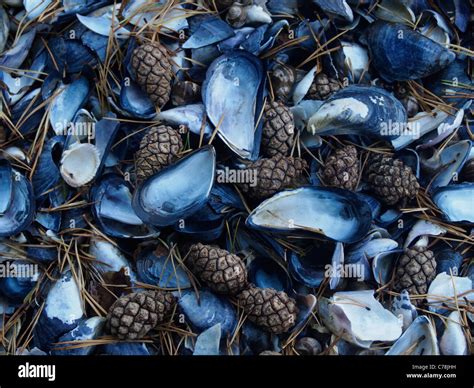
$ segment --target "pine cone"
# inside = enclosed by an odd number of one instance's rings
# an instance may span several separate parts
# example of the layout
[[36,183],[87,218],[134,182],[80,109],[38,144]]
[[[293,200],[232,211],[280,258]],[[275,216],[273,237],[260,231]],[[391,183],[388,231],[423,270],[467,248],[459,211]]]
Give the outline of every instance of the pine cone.
[[139,150],[136,152],[135,161],[137,180],[139,181],[143,180],[159,171],[163,168],[175,162],[179,156],[183,149],[183,143],[180,134],[174,129],[168,126],[162,125],[160,126],[151,128],[144,136],[141,141]]
[[142,44],[134,50],[131,59],[131,66],[137,83],[147,94],[156,106],[161,109],[169,100],[171,91],[172,68],[168,54],[165,47],[155,42]]
[[264,114],[264,124],[262,136],[262,151],[265,156],[270,157],[277,155],[288,156],[294,143],[295,131],[294,117],[290,109],[281,102],[275,101],[266,104]]
[[234,295],[242,291],[247,285],[247,273],[245,265],[237,255],[230,253],[226,250],[199,243],[193,245],[190,250],[189,259],[191,263],[191,267],[193,272],[214,291],[221,294],[225,294]]
[[238,295],[238,300],[240,305],[248,316],[250,321],[275,334],[279,334],[287,332],[295,325],[298,312],[295,300],[289,297],[286,293],[269,288],[262,289],[252,286]]
[[398,205],[402,207],[406,205],[409,199],[415,198],[420,187],[415,176],[410,167],[404,165],[402,161],[386,155],[377,154],[370,159],[367,174],[367,180],[375,194],[384,202],[388,205]]
[[307,166],[306,161],[300,158],[286,157],[278,155],[268,159],[263,158],[249,165],[247,169],[256,181],[252,183],[246,183],[240,184],[242,191],[255,198],[263,198],[271,196],[277,192],[287,188],[290,188],[298,185],[299,181],[303,179],[303,173]]
[[355,190],[357,186],[359,177],[359,166],[357,149],[353,146],[349,145],[335,151],[326,161],[326,163],[322,172],[323,178],[327,185],[349,190]]
[[160,291],[147,291],[143,292],[133,293],[121,297],[112,305],[107,316],[107,329],[111,334],[116,336],[121,339],[126,339],[131,340],[143,338],[148,332],[164,321],[166,317],[172,310],[175,303],[175,300],[171,293]]
[[421,295],[426,294],[430,284],[436,276],[436,266],[437,264],[433,252],[423,247],[414,246],[412,249],[407,249],[398,261],[395,272],[395,276],[394,289],[399,292],[405,289],[412,295]]
[[341,89],[341,85],[336,79],[330,78],[324,73],[320,73],[316,75],[314,80],[307,94],[307,98],[315,100],[325,100],[333,94]]

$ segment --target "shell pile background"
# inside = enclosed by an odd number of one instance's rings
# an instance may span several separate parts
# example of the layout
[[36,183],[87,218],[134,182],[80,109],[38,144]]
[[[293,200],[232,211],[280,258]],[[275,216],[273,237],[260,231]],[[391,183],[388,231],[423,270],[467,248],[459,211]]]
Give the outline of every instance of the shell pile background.
[[472,16],[468,1],[382,0],[285,0],[107,1],[4,0],[0,2],[0,277],[1,351],[6,354],[107,355],[300,355],[429,354],[462,355],[472,353],[474,253],[474,158],[472,120]]

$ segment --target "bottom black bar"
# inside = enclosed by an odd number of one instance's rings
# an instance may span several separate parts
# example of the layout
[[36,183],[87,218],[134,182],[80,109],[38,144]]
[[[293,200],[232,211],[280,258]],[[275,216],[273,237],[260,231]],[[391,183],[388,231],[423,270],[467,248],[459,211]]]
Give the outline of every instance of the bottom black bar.
[[444,386],[472,388],[474,384],[473,369],[474,364],[472,356],[462,357],[377,357],[368,356],[348,357],[294,357],[272,356],[248,357],[70,357],[7,357],[0,358],[0,388],[6,388],[22,386],[53,386],[66,387],[70,385],[85,384],[97,386],[102,383],[106,387],[134,387],[142,385],[159,387],[171,384],[180,387],[185,384],[213,386],[237,385],[253,387],[260,383],[267,388],[271,384],[278,386],[291,383],[292,388],[308,383],[315,387],[330,385],[336,387],[344,385],[382,388],[390,386],[420,386],[433,387]]

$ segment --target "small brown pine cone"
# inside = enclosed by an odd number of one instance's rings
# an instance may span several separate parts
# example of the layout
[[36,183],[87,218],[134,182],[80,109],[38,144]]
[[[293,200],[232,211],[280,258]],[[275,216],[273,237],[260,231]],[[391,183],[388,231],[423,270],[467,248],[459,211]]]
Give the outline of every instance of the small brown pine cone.
[[243,192],[254,198],[263,198],[271,196],[281,190],[297,186],[303,179],[304,170],[308,167],[305,160],[300,158],[286,157],[278,155],[268,159],[261,159],[249,165],[248,169],[257,180],[253,184],[245,183],[239,185]]
[[238,300],[239,304],[247,315],[249,320],[266,330],[275,334],[279,334],[287,332],[295,325],[298,312],[295,300],[291,298],[284,292],[268,288],[263,289],[252,286],[238,294]]
[[277,101],[266,103],[263,120],[264,122],[261,145],[262,143],[262,152],[265,156],[270,157],[277,155],[289,156],[289,155],[294,143],[295,133],[295,126],[293,114],[288,107],[281,102]]
[[402,207],[406,206],[407,202],[415,197],[418,193],[420,187],[418,182],[410,167],[404,165],[401,160],[395,159],[390,156],[380,154],[376,154],[369,160],[366,178],[372,190],[382,201],[388,205],[398,205]]
[[146,92],[157,108],[161,109],[170,99],[172,74],[172,68],[166,48],[158,43],[154,42],[152,43],[146,43],[139,46],[134,50],[131,59],[131,68],[134,73],[135,79],[139,86]]
[[337,80],[330,78],[324,73],[320,73],[316,75],[316,76],[307,94],[308,99],[321,100],[325,100],[329,98],[333,94],[341,89],[341,84]]
[[325,183],[329,186],[350,190],[356,190],[359,178],[359,165],[357,149],[353,146],[349,145],[337,150],[330,156],[328,158],[322,172],[322,176]]
[[168,126],[160,125],[161,126],[151,128],[144,136],[140,143],[140,147],[135,156],[136,175],[137,181],[141,181],[155,174],[165,167],[173,163],[179,158],[183,148],[183,143],[180,134],[174,129]]
[[397,262],[395,272],[394,289],[399,292],[405,289],[412,295],[422,295],[426,294],[430,284],[436,276],[436,268],[437,264],[433,252],[423,247],[414,246],[413,248],[407,249]]
[[175,299],[171,293],[160,291],[147,291],[143,292],[132,293],[121,297],[111,306],[107,318],[107,330],[113,335],[121,339],[133,340],[142,338],[151,330],[155,328],[158,324],[163,323],[167,315],[171,313],[175,303]]
[[247,287],[247,271],[245,265],[238,256],[222,249],[199,243],[192,245],[188,258],[190,262],[193,273],[209,287],[214,291],[221,294],[235,295]]

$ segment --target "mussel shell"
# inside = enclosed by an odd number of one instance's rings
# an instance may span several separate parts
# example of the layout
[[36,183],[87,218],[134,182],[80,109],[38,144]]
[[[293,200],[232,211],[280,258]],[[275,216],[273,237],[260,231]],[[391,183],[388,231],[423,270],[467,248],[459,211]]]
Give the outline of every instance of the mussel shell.
[[[0,292],[10,301],[18,303],[22,302],[27,295],[29,294],[36,284],[38,274],[30,274],[33,276],[23,276],[21,272],[17,272],[17,276],[8,276],[0,277]],[[11,265],[15,265],[18,271],[24,271],[18,268],[22,266],[32,266],[33,264],[23,261],[17,260],[11,263]],[[1,264],[5,265],[5,261]]]
[[262,83],[264,82],[263,66],[258,58],[242,51],[236,51],[224,55],[215,60],[208,69],[205,81],[202,88],[202,95],[209,119],[215,126],[219,126],[218,136],[228,145],[231,150],[241,157],[249,159],[254,151],[255,143],[255,127],[259,115],[258,108]]
[[454,311],[449,314],[447,324],[439,344],[442,355],[468,355],[468,346],[465,335],[464,335],[462,318],[459,311]]
[[362,135],[387,139],[392,139],[398,136],[390,130],[396,126],[401,127],[407,123],[407,113],[400,101],[384,89],[373,86],[352,85],[337,92],[318,109],[309,120],[307,127],[309,132],[319,135],[336,135],[349,134]]
[[60,87],[60,91],[51,102],[50,107],[50,122],[57,135],[64,135],[64,124],[68,124],[72,121],[78,110],[82,107],[86,100],[90,90],[90,85],[88,80],[84,77],[81,77],[71,83]]
[[44,146],[40,156],[38,160],[38,164],[32,179],[36,197],[37,198],[43,197],[47,192],[58,184],[61,179],[58,165],[65,142],[65,136],[55,136],[50,139],[47,142]]
[[289,270],[293,278],[302,284],[306,285],[308,287],[315,288],[320,286],[322,282],[326,279],[326,270],[324,265],[318,263],[314,263],[312,259],[309,257],[302,256],[302,257],[299,256],[293,251],[289,258]]
[[216,356],[220,355],[220,351],[219,351],[222,332],[220,323],[218,323],[203,332],[197,337],[196,342],[194,348],[193,355],[197,355]]
[[383,78],[390,82],[395,81],[405,81],[423,78],[437,72],[446,67],[455,60],[455,54],[451,52],[439,44],[408,27],[402,24],[396,24],[381,22],[376,22],[369,30],[367,40],[373,64]]
[[345,19],[349,22],[353,22],[354,16],[351,8],[346,2],[346,0],[334,0],[330,1],[324,0],[312,0],[312,2],[320,7],[323,11],[329,15],[335,15],[341,17]]
[[199,27],[182,46],[183,49],[194,49],[199,48],[220,42],[235,35],[234,30],[218,16],[208,18],[200,23]]
[[387,352],[386,355],[439,355],[439,349],[435,330],[431,322],[427,316],[418,316],[397,341],[392,346]]
[[288,292],[291,288],[291,279],[286,271],[287,270],[271,259],[263,258],[255,258],[249,265],[247,269],[249,282],[260,288],[272,288],[278,291],[284,291]]
[[237,315],[235,310],[229,301],[206,290],[202,290],[197,294],[193,291],[184,291],[178,301],[179,306],[182,310],[186,317],[192,325],[201,331],[208,329],[216,324],[220,323],[223,335],[231,334],[237,325]]
[[393,341],[400,337],[402,330],[402,323],[389,311],[384,308],[373,296],[375,290],[367,290],[363,291],[348,291],[335,293],[331,299],[322,298],[319,302],[319,313],[324,323],[334,334],[339,335],[346,341],[364,348],[369,348],[373,341]]
[[353,243],[363,238],[368,231],[372,222],[371,210],[367,203],[350,191],[332,188],[314,187],[305,187],[294,190],[287,190],[279,193],[261,203],[248,217],[246,223],[249,227],[268,232],[295,234],[310,234],[342,242]]
[[180,222],[175,226],[175,230],[180,233],[187,235],[190,238],[204,242],[215,240],[220,237],[224,230],[225,220],[221,214],[217,214],[209,204],[206,204],[205,206],[182,222]]
[[461,170],[469,156],[472,146],[472,142],[469,140],[464,140],[458,142],[443,149],[436,160],[439,164],[436,165],[437,174],[431,182],[430,189],[433,190],[443,186],[447,186],[455,177],[459,177]]
[[453,185],[442,187],[435,191],[432,196],[433,201],[442,212],[447,220],[450,222],[454,222],[474,224],[474,183],[465,183],[457,185]]
[[24,176],[17,172],[12,170],[10,164],[0,160],[0,203],[3,211],[0,215],[0,237],[9,237],[18,233],[24,230],[30,225],[34,218],[35,212],[35,201],[31,184]]
[[295,326],[290,331],[294,333],[300,331],[301,329],[312,315],[315,309],[317,304],[317,300],[315,296],[311,294],[302,295],[297,293],[295,296],[295,300],[297,304],[298,310],[298,314],[295,321]]
[[145,248],[140,253],[136,261],[136,266],[138,278],[141,282],[163,288],[182,289],[188,288],[192,285],[188,274],[180,263],[174,263],[172,258],[168,255],[157,255],[155,250],[152,248]]
[[3,53],[0,58],[0,65],[6,68],[14,69],[21,68],[22,63],[26,58],[32,46],[37,31],[36,28],[32,28],[27,32],[22,34],[16,41],[15,45],[8,50]]
[[142,238],[152,236],[157,236],[159,233],[148,228],[137,215],[133,209],[131,204],[132,198],[130,188],[120,176],[113,174],[106,174],[90,189],[90,196],[92,203],[92,213],[101,230],[109,236],[121,238]]
[[96,261],[93,262],[93,266],[102,274],[109,272],[118,272],[123,269],[124,269],[132,276],[131,264],[117,246],[106,240],[98,237],[91,237],[89,245],[89,254],[94,257]]
[[145,119],[149,119],[153,117],[156,113],[155,107],[153,103],[145,92],[132,80],[129,85],[122,81],[120,96],[120,104],[123,109],[132,117]]
[[189,105],[181,106],[160,112],[157,117],[159,119],[169,124],[179,126],[184,125],[194,134],[200,136],[202,131],[205,139],[209,139],[213,131],[211,125],[205,120],[206,114],[204,104],[191,104]]
[[84,307],[81,298],[79,287],[70,270],[66,270],[57,282],[52,286],[47,295],[44,308],[42,311],[35,329],[35,340],[38,344],[38,347],[43,350],[49,350],[53,345],[61,336],[75,328],[84,317]]
[[435,251],[436,262],[437,264],[436,269],[436,273],[439,274],[445,271],[449,276],[450,274],[457,275],[460,273],[460,269],[463,261],[463,257],[460,253],[455,251],[450,248],[446,248]]
[[[74,348],[67,348],[69,347],[73,347],[75,341],[92,341],[101,335],[105,322],[105,318],[96,316],[82,321],[74,329],[60,337],[56,346],[51,350],[51,354],[57,356],[84,356],[92,354],[95,350],[96,346],[85,346]],[[61,344],[61,342],[68,342],[70,343]]]
[[216,154],[213,146],[206,146],[193,152],[179,161],[147,179],[138,187],[133,196],[132,206],[136,213],[145,223],[156,226],[169,226],[192,215],[206,204],[209,198],[214,181],[216,162]]

